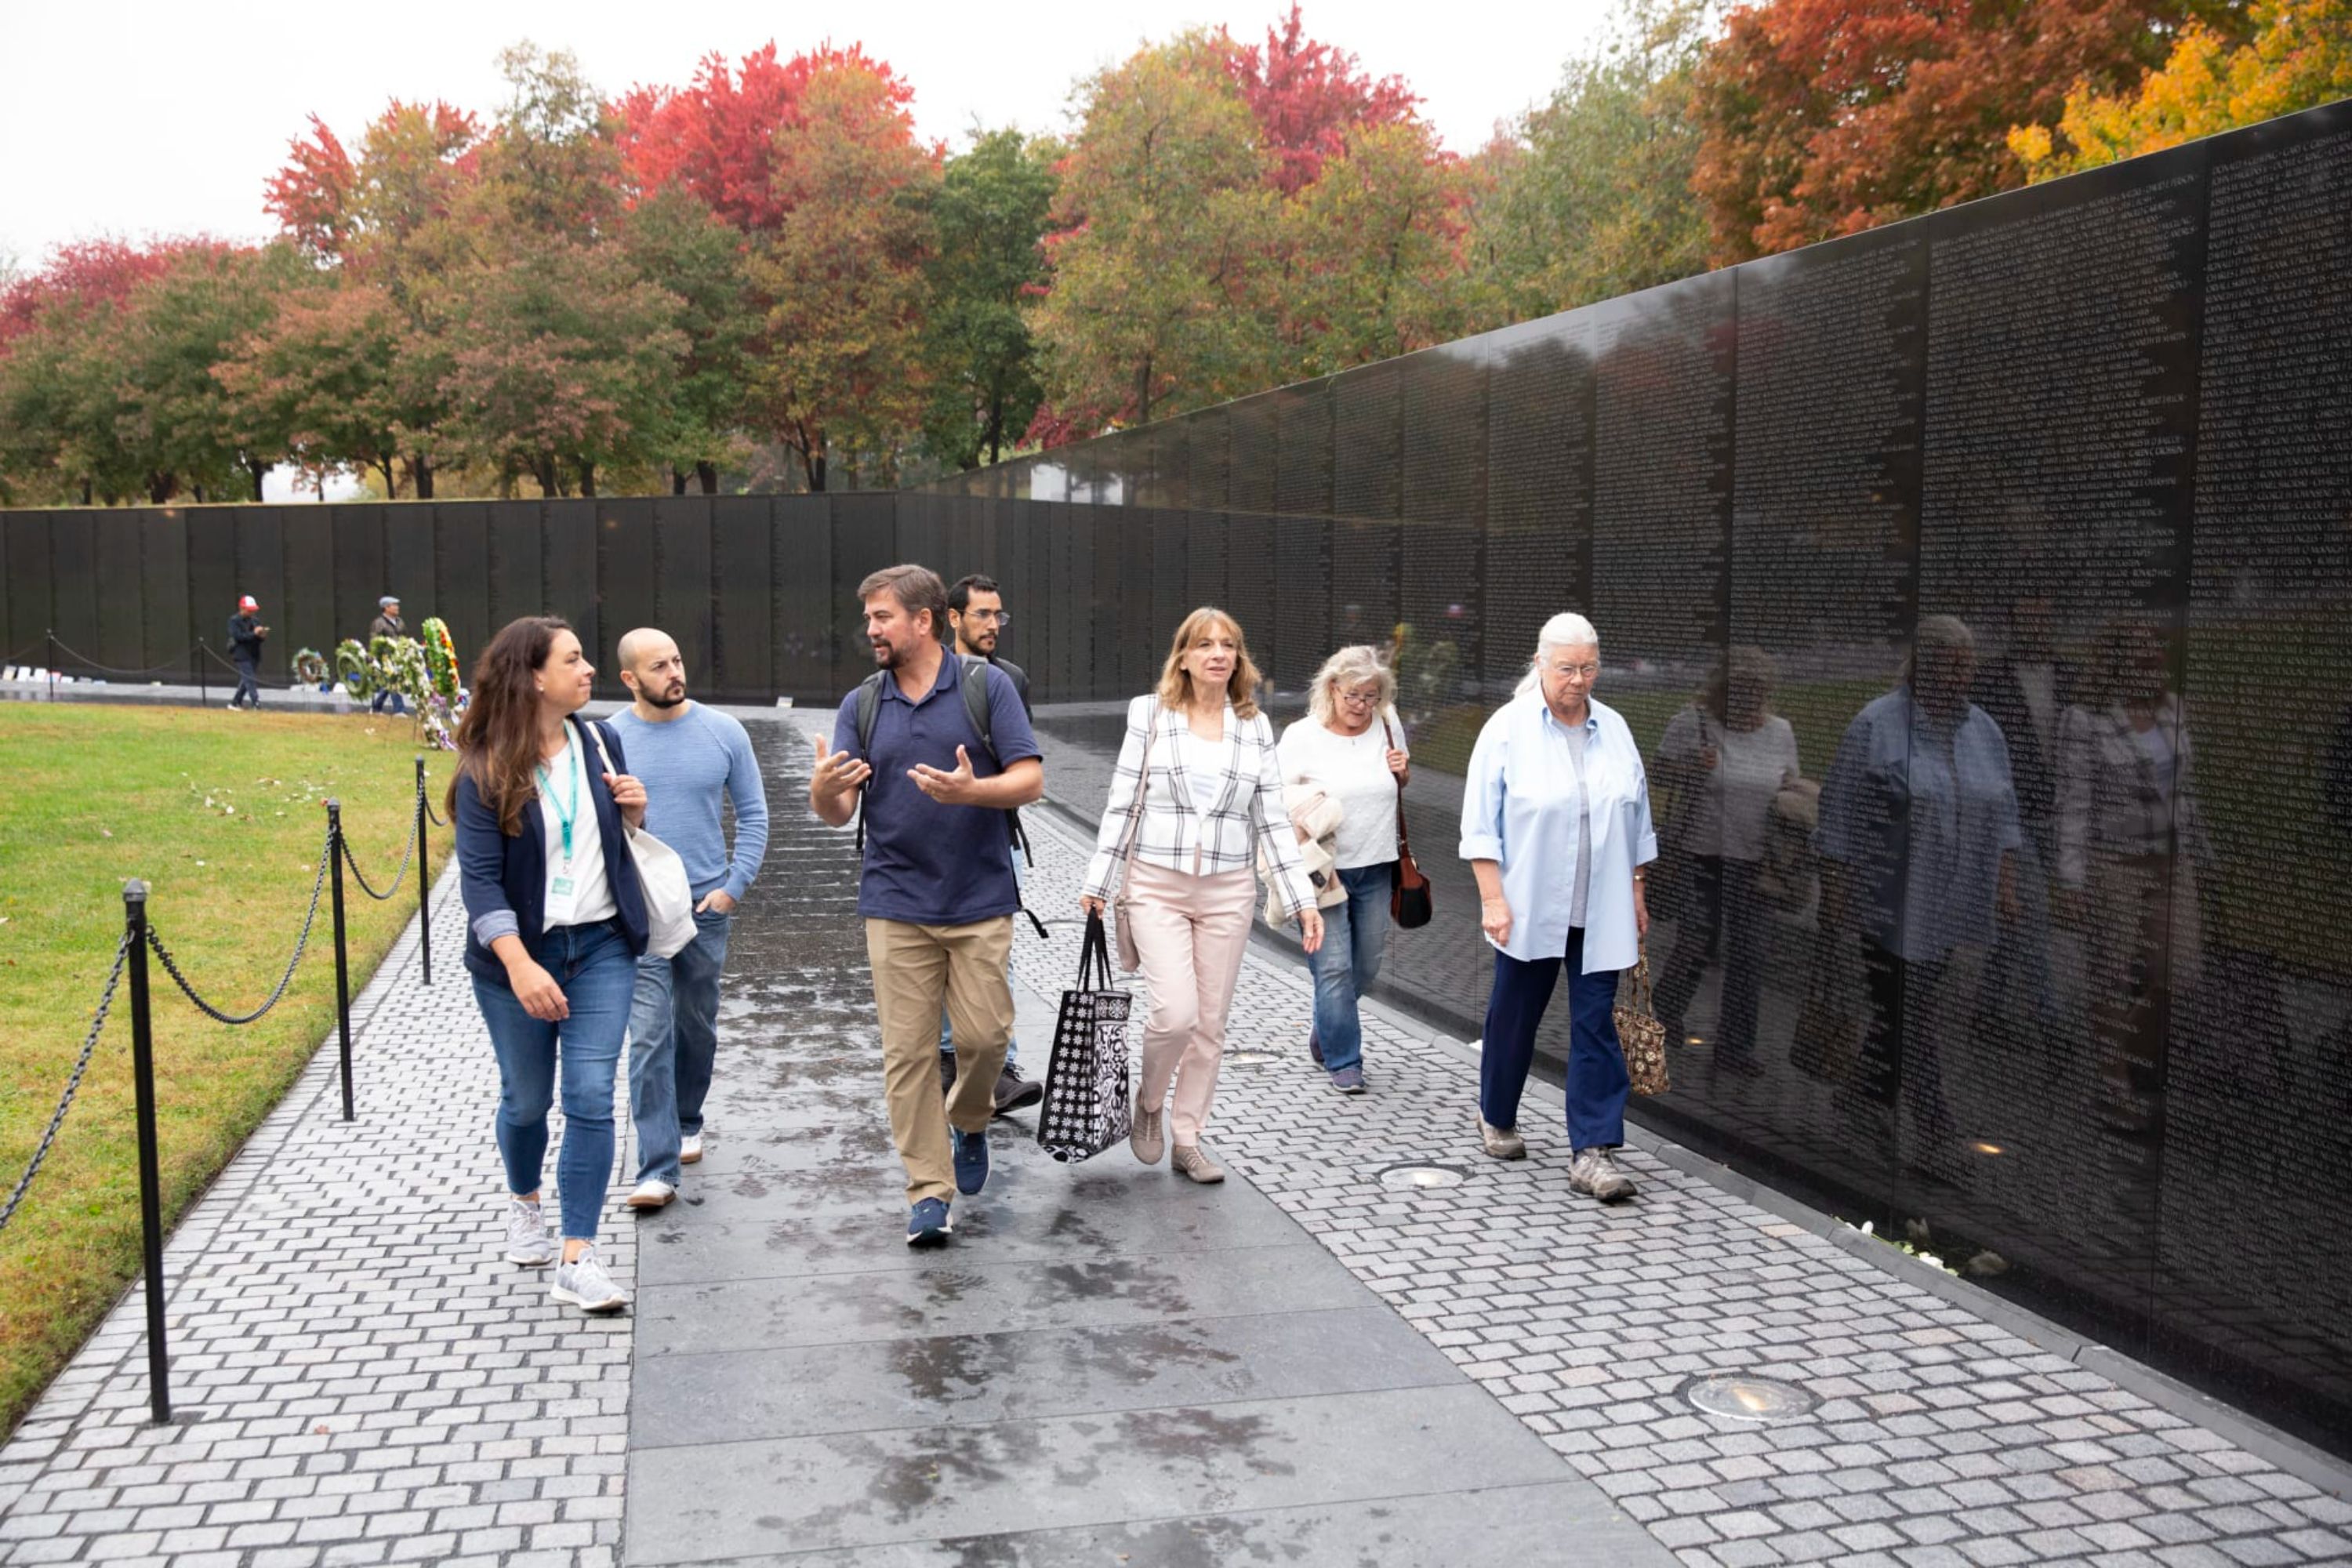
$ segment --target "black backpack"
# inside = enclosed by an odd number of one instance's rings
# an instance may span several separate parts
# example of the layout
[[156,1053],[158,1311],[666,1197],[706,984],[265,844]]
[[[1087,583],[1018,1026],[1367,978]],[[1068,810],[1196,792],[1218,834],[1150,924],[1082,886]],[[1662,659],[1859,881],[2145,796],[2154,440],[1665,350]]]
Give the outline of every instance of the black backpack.
[[[988,688],[992,669],[987,659],[956,653],[962,673],[960,688],[967,715],[991,766],[1000,773],[1003,767],[992,745],[992,704]],[[856,729],[860,757],[866,756],[878,718],[882,684],[890,676],[887,670],[877,670],[860,684],[856,694]],[[1032,869],[1035,864],[1017,808],[1006,810],[1009,844],[1021,853]],[[856,833],[857,850],[862,861],[865,844],[863,800],[866,786],[861,786]],[[1023,912],[1029,914],[1041,937],[1046,934],[1041,921],[1023,905]]]

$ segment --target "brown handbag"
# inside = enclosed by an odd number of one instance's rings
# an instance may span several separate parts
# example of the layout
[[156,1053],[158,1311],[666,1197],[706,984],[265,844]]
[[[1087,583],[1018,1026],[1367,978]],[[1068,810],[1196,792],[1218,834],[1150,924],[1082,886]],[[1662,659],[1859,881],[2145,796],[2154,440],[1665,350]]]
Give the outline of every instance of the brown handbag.
[[[1404,782],[1397,777],[1398,857],[1392,873],[1391,909],[1392,920],[1402,929],[1416,929],[1429,924],[1433,915],[1433,904],[1431,884],[1419,869],[1411,850],[1403,801]],[[1394,750],[1393,735],[1384,716],[1382,725],[1387,749]]]
[[1649,1097],[1667,1093],[1671,1086],[1665,1051],[1665,1029],[1655,1015],[1644,947],[1632,973],[1632,1005],[1621,1004],[1614,1008],[1613,1018],[1633,1093]]

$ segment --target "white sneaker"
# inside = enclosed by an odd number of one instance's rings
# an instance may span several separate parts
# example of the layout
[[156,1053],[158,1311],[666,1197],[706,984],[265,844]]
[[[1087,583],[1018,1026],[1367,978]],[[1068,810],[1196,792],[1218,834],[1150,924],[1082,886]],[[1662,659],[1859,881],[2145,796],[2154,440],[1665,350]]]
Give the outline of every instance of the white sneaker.
[[628,1300],[614,1283],[596,1257],[592,1244],[571,1262],[558,1264],[551,1293],[557,1301],[580,1307],[584,1312],[593,1315],[614,1314],[625,1310]]
[[559,1252],[555,1242],[547,1231],[541,1205],[509,1195],[508,1211],[505,1258],[511,1263],[530,1267],[544,1267],[555,1262]]
[[656,1179],[647,1179],[638,1184],[625,1202],[627,1207],[636,1210],[656,1210],[671,1203],[676,1195],[676,1189],[671,1184]]
[[680,1157],[681,1163],[696,1163],[700,1162],[703,1156],[703,1136],[698,1134],[682,1136]]

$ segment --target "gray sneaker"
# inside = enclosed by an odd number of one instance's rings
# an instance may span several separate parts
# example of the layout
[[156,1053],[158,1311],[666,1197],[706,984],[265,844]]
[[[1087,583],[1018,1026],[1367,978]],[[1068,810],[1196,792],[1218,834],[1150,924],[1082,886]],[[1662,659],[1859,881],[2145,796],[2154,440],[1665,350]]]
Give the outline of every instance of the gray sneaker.
[[1620,1202],[1635,1195],[1635,1184],[1615,1166],[1610,1149],[1592,1147],[1575,1152],[1570,1170],[1570,1185],[1573,1191],[1587,1194],[1606,1205]]
[[548,1234],[541,1205],[509,1195],[508,1209],[505,1256],[509,1262],[532,1268],[544,1267],[555,1262],[559,1252],[554,1239]]
[[597,1258],[593,1245],[584,1248],[576,1259],[558,1265],[551,1293],[557,1301],[576,1306],[591,1315],[616,1314],[627,1306],[626,1297],[616,1287]]
[[1527,1151],[1525,1142],[1516,1130],[1497,1128],[1486,1122],[1481,1116],[1476,1121],[1482,1148],[1488,1156],[1500,1160],[1519,1160],[1526,1158]]

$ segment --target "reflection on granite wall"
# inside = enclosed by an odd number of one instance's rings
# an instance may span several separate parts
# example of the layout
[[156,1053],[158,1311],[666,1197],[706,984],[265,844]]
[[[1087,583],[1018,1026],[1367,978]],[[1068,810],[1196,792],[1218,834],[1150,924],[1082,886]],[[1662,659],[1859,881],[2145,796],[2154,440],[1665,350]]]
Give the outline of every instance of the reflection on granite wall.
[[[1163,638],[1183,607],[1213,601],[1237,613],[1289,719],[1320,656],[1345,641],[1390,648],[1417,759],[1410,820],[1436,876],[1440,922],[1390,941],[1388,994],[1475,1035],[1490,972],[1465,869],[1450,859],[1467,746],[1520,672],[1548,614],[1581,609],[1603,634],[1602,698],[1626,714],[1644,749],[1666,847],[1653,901],[1660,1009],[1676,1025],[1675,1089],[1639,1112],[1668,1130],[1928,1238],[1931,1249],[2143,1353],[2221,1384],[2343,1447],[2352,1432],[2352,1244],[2332,1222],[2352,1151],[2352,106],[2340,106],[1018,462],[934,489],[961,508],[993,493],[1081,503],[1152,538],[1122,553],[1128,570],[1183,574],[1131,589]],[[1145,685],[1098,637],[1087,679],[1041,695],[1097,701],[1043,714],[1062,796],[1097,807],[1120,726],[1112,698]],[[1076,609],[1053,581],[1016,614],[1051,622]],[[1794,749],[1795,770],[1759,784],[1755,759]]]

